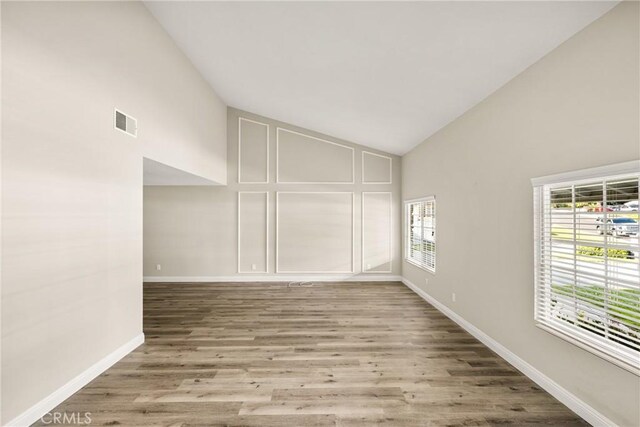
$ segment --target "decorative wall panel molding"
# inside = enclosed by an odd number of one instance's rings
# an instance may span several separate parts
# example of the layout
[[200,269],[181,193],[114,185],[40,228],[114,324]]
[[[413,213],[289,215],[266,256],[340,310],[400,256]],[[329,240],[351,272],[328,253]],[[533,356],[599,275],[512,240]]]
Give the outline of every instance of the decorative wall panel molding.
[[238,192],[238,273],[268,273],[268,266],[269,226],[269,192]]
[[277,128],[276,154],[277,160],[277,182],[293,184],[354,184],[354,148],[322,139],[281,128]]
[[352,273],[354,269],[354,192],[278,192],[276,198],[276,273]]
[[269,125],[261,122],[239,117],[238,124],[238,182],[246,184],[253,183],[269,183]]
[[382,155],[366,151],[362,151],[362,182],[365,184],[392,184],[392,158],[387,156]]
[[390,273],[392,270],[392,196],[391,192],[362,192],[362,218],[361,222],[362,230],[362,269],[363,273]]

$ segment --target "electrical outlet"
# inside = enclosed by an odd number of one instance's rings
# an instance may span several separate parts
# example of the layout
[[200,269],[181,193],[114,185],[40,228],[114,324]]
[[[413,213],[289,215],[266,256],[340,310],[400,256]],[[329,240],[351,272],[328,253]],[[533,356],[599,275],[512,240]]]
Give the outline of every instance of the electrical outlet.
[[425,284],[428,285],[429,281],[429,279],[427,278],[425,278]]
[[455,302],[456,302],[456,293],[452,293],[452,301]]
[[255,271],[257,268],[256,264],[252,264],[251,267],[252,271]]
[[161,264],[157,264],[156,266],[156,270],[159,271],[161,270]]
[[371,264],[367,263],[369,264],[366,264],[366,269],[369,270],[371,269]]

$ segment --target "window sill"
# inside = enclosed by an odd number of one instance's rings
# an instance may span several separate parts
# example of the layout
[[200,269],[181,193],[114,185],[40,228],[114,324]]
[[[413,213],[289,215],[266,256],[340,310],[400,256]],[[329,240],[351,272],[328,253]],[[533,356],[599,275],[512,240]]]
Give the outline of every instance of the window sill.
[[637,376],[640,376],[640,361],[639,359],[635,365],[633,362],[617,356],[608,352],[604,351],[597,347],[598,344],[575,336],[562,328],[556,327],[536,321],[536,326],[543,330],[591,353],[615,365],[632,373]]
[[405,258],[404,261],[423,270],[433,274],[435,275],[436,270],[422,265],[408,258]]

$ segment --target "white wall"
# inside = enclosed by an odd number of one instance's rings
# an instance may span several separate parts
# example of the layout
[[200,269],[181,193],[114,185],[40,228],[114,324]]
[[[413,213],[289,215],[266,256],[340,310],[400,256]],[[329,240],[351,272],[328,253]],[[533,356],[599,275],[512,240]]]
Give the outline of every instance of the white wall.
[[[142,332],[142,171],[143,155],[219,182],[226,181],[226,108],[142,4],[137,2],[2,2],[2,407],[3,424],[22,413],[85,370]],[[113,129],[114,106],[138,118],[139,131],[137,140]]]
[[[594,408],[621,426],[640,426],[640,378],[536,327],[533,320],[533,217],[531,178],[636,159],[640,158],[639,51],[638,3],[628,2],[620,5],[552,52],[484,101],[403,157],[403,199],[410,199],[430,195],[436,195],[438,232],[437,273],[430,274],[408,263],[403,262],[403,276]],[[457,293],[457,302],[452,303],[451,292]]]
[[[228,114],[228,187],[174,187],[146,186],[144,192],[144,275],[149,280],[199,279],[218,280],[247,280],[297,276],[361,277],[364,269],[364,276],[382,278],[400,274],[400,158],[283,123],[230,108]],[[390,235],[381,235],[376,239],[366,239],[366,260],[362,262],[362,192],[377,192],[390,193],[385,200],[378,197],[378,203],[368,203],[364,222],[373,228],[386,224]],[[238,251],[238,192],[268,192],[268,207],[264,195],[244,195],[241,204],[240,251]],[[242,168],[238,174],[239,117],[252,120],[257,123],[242,121]],[[370,151],[385,157],[365,158],[365,177],[371,184],[362,183],[363,151]],[[268,183],[239,183],[239,175],[242,181],[267,181],[268,168]],[[293,191],[306,194],[280,194]],[[348,193],[330,195],[325,192]],[[320,184],[307,181],[326,182]]]

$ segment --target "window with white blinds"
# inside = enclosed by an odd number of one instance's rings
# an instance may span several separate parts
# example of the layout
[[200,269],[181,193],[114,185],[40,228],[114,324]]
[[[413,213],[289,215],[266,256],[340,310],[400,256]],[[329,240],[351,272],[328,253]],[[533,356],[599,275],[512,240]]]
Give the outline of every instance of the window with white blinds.
[[429,197],[424,199],[409,201],[405,203],[406,217],[406,243],[405,258],[408,262],[430,271],[435,272],[436,260],[436,218],[435,197]]
[[547,178],[534,179],[535,239],[536,250],[535,317],[537,325],[640,375],[640,236],[638,228],[638,192],[640,172],[637,161],[618,165]]

